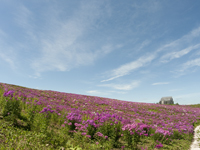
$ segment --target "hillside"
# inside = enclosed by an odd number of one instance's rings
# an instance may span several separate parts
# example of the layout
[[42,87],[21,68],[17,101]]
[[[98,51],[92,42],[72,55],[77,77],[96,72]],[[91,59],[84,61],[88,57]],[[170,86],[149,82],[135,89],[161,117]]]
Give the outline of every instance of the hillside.
[[165,105],[145,103],[131,102],[99,97],[51,91],[49,90],[38,90],[4,83],[0,83],[0,109],[1,123],[0,134],[2,138],[0,146],[1,149],[30,149],[34,147],[37,149],[68,149],[72,148],[87,149],[164,149],[177,149],[188,150],[189,146],[192,142],[194,126],[195,127],[200,124],[200,104],[196,105]]

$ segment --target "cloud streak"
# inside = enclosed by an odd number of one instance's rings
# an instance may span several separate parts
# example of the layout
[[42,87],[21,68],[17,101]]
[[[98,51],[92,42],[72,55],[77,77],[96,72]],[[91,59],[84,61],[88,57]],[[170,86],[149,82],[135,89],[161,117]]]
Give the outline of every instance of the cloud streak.
[[15,52],[14,54],[14,49],[6,43],[4,39],[8,38],[6,33],[4,32],[0,29],[0,60],[2,60],[6,62],[10,65],[12,69],[16,69],[16,66],[17,62],[15,61],[16,57]]
[[157,50],[156,49],[156,53],[164,51],[168,51],[172,50],[173,51],[177,51],[181,49],[185,49],[185,47],[192,47],[193,45],[195,46],[199,44],[199,40],[198,40],[200,36],[200,26],[196,28],[192,30],[192,31],[178,39],[171,42],[162,46]]
[[156,55],[155,54],[151,54],[149,55],[140,57],[138,60],[134,61],[131,62],[121,66],[120,67],[110,71],[109,74],[111,74],[111,78],[104,80],[100,81],[103,82],[110,81],[117,78],[127,75],[132,71],[142,67],[146,65],[152,61],[154,58],[155,60]]
[[180,95],[174,96],[174,99],[179,99],[177,100],[181,99],[179,100],[184,99],[190,99],[199,98],[200,94],[199,92],[197,93],[191,93]]
[[169,90],[171,92],[175,92],[183,90],[181,89],[173,89]]
[[156,83],[151,84],[153,85],[162,85],[169,84],[169,82],[158,82]]
[[[103,93],[97,90],[91,90],[89,91],[85,91],[90,94],[95,94],[93,95],[98,94],[103,94]],[[105,93],[104,92],[104,94],[105,94]]]
[[141,81],[135,81],[131,82],[131,84],[104,84],[98,86],[108,87],[119,90],[130,90],[139,86],[140,82]]
[[[54,21],[52,21],[49,27],[55,30],[48,32],[47,36],[40,38],[41,44],[40,50],[41,56],[38,58],[33,60],[31,65],[34,70],[39,74],[42,72],[55,70],[60,71],[68,71],[73,68],[86,65],[91,65],[98,58],[103,56],[122,46],[117,44],[116,46],[111,43],[106,43],[100,44],[97,42],[93,43],[87,39],[87,35],[90,30],[90,27],[94,24],[96,20],[100,18],[107,11],[99,9],[101,4],[93,2],[95,3],[81,3],[79,11],[78,11],[69,18],[65,20],[57,20],[56,17],[49,19]],[[97,44],[99,47],[98,49],[96,48]]]
[[[150,55],[143,56],[138,59],[138,60],[130,62],[110,71],[109,70],[107,74],[111,77],[100,82],[105,82],[110,81],[115,79],[129,74],[133,71],[147,65],[149,63],[153,60],[162,52],[162,53],[166,53],[159,59],[161,63],[166,63],[174,59],[179,58],[185,55],[186,55],[192,51],[200,48],[200,44],[198,38],[200,38],[200,25],[199,27],[193,30],[189,33],[176,40],[162,46],[156,50]],[[141,49],[147,45],[148,45],[150,41],[144,41],[141,45],[140,49]],[[185,64],[185,66],[188,66],[190,64]],[[197,62],[190,62],[193,63],[199,63]]]
[[198,58],[193,60],[187,61],[187,62],[183,64],[183,68],[182,71],[183,71],[189,68],[196,66],[200,66],[200,58]]
[[179,58],[187,54],[193,50],[200,48],[200,44],[196,44],[196,45],[188,47],[182,50],[181,51],[168,53],[161,57],[161,62],[165,63],[177,58]]

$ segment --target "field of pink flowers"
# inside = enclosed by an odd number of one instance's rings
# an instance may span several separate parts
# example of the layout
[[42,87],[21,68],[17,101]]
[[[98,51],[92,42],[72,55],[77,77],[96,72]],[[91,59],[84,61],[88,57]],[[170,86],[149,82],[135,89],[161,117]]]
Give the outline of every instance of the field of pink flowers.
[[[58,135],[59,131],[69,136],[74,140],[75,138],[80,149],[87,149],[87,146],[83,144],[83,142],[95,145],[94,148],[103,149],[166,149],[171,148],[175,145],[177,140],[184,143],[184,139],[192,143],[193,132],[194,128],[200,121],[200,108],[196,108],[188,106],[178,105],[165,105],[145,103],[130,102],[113,99],[82,95],[44,90],[38,90],[2,83],[0,83],[0,87],[1,113],[4,118],[10,118],[10,119],[16,127],[20,120],[27,122],[23,127],[29,130],[41,132],[47,135],[46,139],[52,135]],[[57,148],[60,146],[65,147],[66,141],[59,142],[56,147],[55,138],[49,138],[45,144],[53,145],[51,147]],[[58,130],[53,130],[54,126]],[[183,143],[184,149],[189,147],[185,147]]]

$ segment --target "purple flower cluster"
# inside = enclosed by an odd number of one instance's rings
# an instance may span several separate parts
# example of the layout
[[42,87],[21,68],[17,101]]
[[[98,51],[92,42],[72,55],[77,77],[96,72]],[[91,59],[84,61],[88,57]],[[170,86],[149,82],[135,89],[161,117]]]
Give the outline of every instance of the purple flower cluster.
[[159,127],[159,128],[156,129],[155,133],[159,133],[165,135],[163,136],[169,135],[169,136],[173,134],[173,133],[170,132]]
[[90,124],[92,126],[97,127],[96,122],[95,124],[94,120],[89,120],[81,122],[84,124]]
[[100,137],[104,137],[104,136],[101,132],[97,132],[96,135]]
[[72,121],[81,122],[82,120],[82,116],[80,114],[76,113],[68,113],[68,115],[66,117],[67,119]]
[[140,136],[143,135],[148,136],[148,130],[151,128],[147,125],[142,123],[131,123],[133,124],[128,124],[122,127],[123,132],[124,131],[126,130],[130,131],[131,134],[134,134],[134,132],[140,135]]
[[9,96],[13,97],[14,91],[12,90],[8,91],[5,91],[3,95],[3,96],[8,97]]
[[48,107],[44,107],[42,111],[38,113],[46,113],[44,112],[49,113],[47,112],[53,113],[54,111],[55,110],[50,110],[53,108],[49,105],[46,106]]
[[[155,148],[159,148],[158,149],[163,147],[162,143],[160,143],[156,145]],[[158,141],[157,140],[157,142],[158,142]]]
[[104,140],[108,140],[108,136],[105,135],[105,137],[103,133],[99,132],[97,132],[97,134],[96,132],[94,136],[98,139],[101,138],[102,139],[103,137]]

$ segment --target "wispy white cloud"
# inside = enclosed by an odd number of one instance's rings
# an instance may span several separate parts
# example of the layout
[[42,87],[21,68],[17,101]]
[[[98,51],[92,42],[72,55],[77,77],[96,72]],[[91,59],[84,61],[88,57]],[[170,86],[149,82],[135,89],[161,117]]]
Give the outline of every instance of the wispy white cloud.
[[2,54],[0,50],[0,58],[8,63],[11,67],[12,68],[14,68],[12,69],[16,68],[15,64],[12,58],[13,57],[8,54],[3,53]]
[[123,94],[127,94],[127,92],[123,91],[109,91],[107,92],[112,93]]
[[6,35],[6,34],[1,28],[0,30],[0,38],[7,36]]
[[174,96],[174,99],[180,100],[179,99],[181,100],[182,99],[188,100],[191,100],[195,98],[198,98],[199,100],[200,92],[195,92],[197,93],[191,93],[180,95]]
[[200,66],[200,58],[199,58],[192,60],[188,61],[182,65],[183,67],[184,68],[180,71],[183,71],[189,68],[196,66]]
[[145,47],[150,44],[151,41],[150,40],[146,40],[144,41],[143,41],[137,50],[138,51],[140,51]]
[[153,85],[160,85],[169,84],[169,82],[158,82],[156,83],[151,84]]
[[22,5],[19,5],[17,13],[15,15],[15,21],[20,27],[24,28],[28,28],[28,29],[32,28],[32,25],[30,21],[32,18],[32,13],[28,8],[21,4]]
[[16,69],[16,66],[17,62],[15,61],[16,57],[15,52],[14,54],[14,49],[6,43],[4,39],[7,39],[7,34],[3,31],[0,29],[0,60],[2,60],[6,62],[10,65],[12,69]]
[[172,71],[171,72],[175,74],[175,77],[179,77],[184,75],[188,73],[195,72],[197,71],[197,68],[196,68],[192,70],[188,70],[191,68],[196,67],[194,66],[199,67],[200,65],[200,58],[195,58],[197,59],[190,60],[186,62],[181,65],[180,65],[179,69]]
[[89,95],[98,96],[107,96],[111,94],[112,92],[107,91],[95,90],[90,90],[85,92],[89,94]]
[[[18,6],[17,13],[15,13],[15,21],[17,24],[19,28],[22,32],[22,34],[21,36],[25,37],[27,40],[28,38],[30,42],[31,40],[31,44],[38,45],[36,44],[40,44],[41,37],[40,33],[41,33],[42,26],[38,27],[36,24],[37,19],[35,18],[35,14],[29,8],[22,4],[19,4]],[[23,45],[28,47],[28,45],[25,44]]]
[[181,91],[183,89],[170,89],[172,90],[168,90],[171,92]]
[[102,82],[109,81],[123,76],[127,75],[132,71],[139,68],[144,66],[151,62],[154,58],[155,60],[156,55],[155,54],[151,54],[149,55],[140,57],[138,60],[134,61],[131,62],[121,66],[119,68],[109,71],[108,75],[109,73],[111,77],[111,78],[104,80],[100,81]]
[[200,48],[197,53],[194,55],[200,55]]
[[171,61],[173,59],[179,58],[189,53],[190,51],[200,48],[200,44],[196,44],[196,45],[191,46],[184,49],[180,51],[175,52],[171,52],[166,54],[160,58],[161,62],[165,63]]
[[140,82],[141,81],[134,81],[129,84],[104,84],[98,86],[108,87],[119,90],[130,90],[139,86]]
[[[162,46],[158,49],[156,51],[157,54],[163,52],[161,53],[166,53],[159,59],[161,63],[166,63],[174,59],[179,58],[188,54],[192,52],[193,51],[197,51],[200,47],[199,38],[200,40],[200,26],[196,28],[192,30],[192,31],[178,39],[167,44]],[[199,66],[199,60],[198,58],[193,60],[187,61],[187,59],[185,59],[187,62],[179,66],[180,69],[173,71],[174,70],[169,71],[175,74],[174,78],[175,77],[179,77],[187,73],[188,72],[184,72],[189,68],[190,68],[194,66]],[[195,53],[190,54],[193,55],[193,54]]]
[[168,51],[172,50],[170,51],[177,51],[181,49],[185,49],[185,47],[191,47],[199,44],[199,40],[198,40],[200,36],[200,26],[196,28],[192,30],[192,31],[178,39],[171,42],[162,46],[158,49],[157,48],[156,52]]
[[[191,41],[196,41],[197,37],[198,39],[200,35],[200,27],[198,27],[187,34],[178,39],[167,44],[162,46],[158,49],[152,54],[147,56],[144,56],[135,61],[128,63],[119,67],[119,68],[108,71],[108,73],[110,77],[109,79],[103,80],[101,82],[111,81],[111,80],[127,75],[132,71],[136,69],[138,69],[144,66],[148,63],[149,63],[156,58],[156,57],[160,52],[164,52],[167,51],[168,53],[163,55],[160,59],[161,62],[167,62],[172,60],[176,58],[179,58],[189,53],[191,51],[200,48],[200,44],[197,42],[193,42]],[[141,46],[141,48],[142,48],[149,44],[150,41],[144,41]],[[171,51],[172,49],[172,52],[168,52],[169,50]],[[179,50],[182,49],[181,51]]]
[[144,13],[150,13],[155,12],[162,8],[161,5],[162,4],[158,1],[154,1],[150,0],[151,1],[147,1],[144,3],[138,3],[137,1],[133,1],[131,5],[134,9],[135,9],[142,12],[142,13],[146,12]]
[[89,65],[93,64],[96,59],[105,55],[109,53],[115,49],[119,48],[123,45],[114,45],[111,43],[96,44],[99,45],[99,48],[96,48],[93,43],[87,40],[87,35],[90,30],[90,28],[94,23],[98,19],[103,15],[101,14],[107,13],[103,10],[101,10],[99,4],[93,3],[81,3],[80,9],[76,13],[66,20],[59,20],[54,17],[51,21],[49,28],[53,28],[54,30],[49,31],[45,37],[40,38],[41,44],[40,51],[42,55],[38,58],[33,60],[31,66],[35,69],[38,74],[45,71],[50,71],[54,70],[61,71],[68,71],[73,68],[84,65]]
[[106,96],[114,94],[112,93],[117,94],[127,94],[127,92],[123,91],[113,91],[105,90],[107,91],[95,90],[89,90],[91,91],[87,91],[85,92],[91,95],[95,95],[98,96],[96,95],[101,96]]
[[141,70],[140,73],[143,74],[150,74],[150,70]]
[[93,95],[97,94],[101,94],[103,93],[97,90],[91,90],[89,91],[85,91],[90,94],[95,94]]

